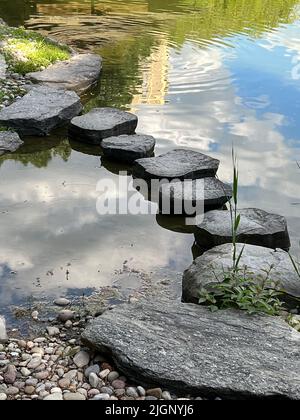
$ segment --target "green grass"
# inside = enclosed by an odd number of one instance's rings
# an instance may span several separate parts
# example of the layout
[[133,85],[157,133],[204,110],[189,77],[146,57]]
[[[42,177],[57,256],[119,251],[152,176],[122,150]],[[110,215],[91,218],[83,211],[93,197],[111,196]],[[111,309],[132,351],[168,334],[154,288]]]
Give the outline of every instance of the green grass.
[[70,56],[70,52],[67,47],[59,46],[37,33],[20,28],[0,27],[0,40],[3,44],[0,50],[4,55],[7,61],[11,71],[22,74],[25,74],[33,71],[37,71],[59,61],[67,60]]

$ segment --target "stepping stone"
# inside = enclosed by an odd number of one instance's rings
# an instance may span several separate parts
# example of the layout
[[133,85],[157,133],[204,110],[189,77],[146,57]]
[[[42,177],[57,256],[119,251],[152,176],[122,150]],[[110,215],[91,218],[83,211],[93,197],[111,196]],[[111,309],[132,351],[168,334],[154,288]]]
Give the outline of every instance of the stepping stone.
[[152,155],[153,153],[156,141],[152,136],[144,135],[122,135],[117,137],[111,137],[103,140],[101,144],[104,154],[107,158],[127,163],[131,163],[138,159],[148,157]]
[[24,142],[22,141],[17,133],[9,131],[2,131],[4,132],[0,132],[0,156],[7,152],[15,152],[18,148],[24,144]]
[[7,66],[6,61],[3,55],[1,53],[0,56],[0,80],[2,80],[6,79],[6,74]]
[[184,182],[174,181],[164,184],[160,188],[160,197],[159,202],[161,211],[170,209],[172,214],[185,215],[183,214],[193,215],[189,212],[186,212],[186,210],[190,211],[194,208],[196,212],[196,204],[200,205],[197,210],[203,210],[204,208],[221,207],[225,205],[232,197],[232,190],[231,186],[225,184],[214,177],[194,180],[185,180]]
[[40,86],[32,89],[22,98],[0,112],[0,125],[13,128],[21,135],[27,135],[46,136],[53,130],[65,124],[71,119],[82,111],[82,107],[79,96],[74,92],[51,88],[46,86]]
[[69,131],[71,138],[84,142],[97,145],[101,144],[102,140],[109,137],[119,136],[125,134],[134,134],[137,126],[138,120],[137,116],[128,112],[126,112],[113,108],[96,108],[84,115],[74,118],[71,122]]
[[[246,244],[239,264],[241,272],[245,269],[251,273],[251,278],[255,279],[259,282],[266,277],[266,271],[273,267],[270,273],[270,277],[273,282],[279,282],[281,287],[289,296],[293,300],[300,298],[300,280],[292,264],[289,254],[281,250],[276,251],[263,247]],[[232,244],[226,244],[214,248],[206,252],[194,261],[192,265],[185,271],[183,278],[183,299],[185,302],[198,303],[199,297],[199,290],[208,286],[213,283],[224,281],[224,272],[232,270],[232,262],[233,251]],[[239,255],[244,245],[239,243],[237,246],[237,255]]]
[[98,81],[102,67],[102,60],[100,56],[95,54],[78,54],[66,61],[61,61],[54,64],[42,71],[30,73],[27,75],[33,82],[40,83],[57,88],[61,88],[74,91],[79,94],[81,94],[88,90],[94,83]]
[[299,356],[300,334],[280,318],[261,315],[250,316],[241,311],[227,310],[214,313],[205,307],[191,304],[163,300],[119,305],[92,321],[83,333],[83,341],[93,348],[111,355],[117,368],[133,382],[156,385],[162,388],[173,389],[181,394],[214,398],[219,397],[225,399],[250,398],[286,398],[296,400],[300,399],[300,360]]
[[149,180],[152,179],[166,179],[170,180],[175,179],[194,179],[208,177],[213,177],[215,176],[219,166],[219,161],[201,153],[183,149],[177,149],[160,156],[151,158],[140,159],[135,162],[134,170],[134,174],[137,178],[141,178]]
[[[274,249],[281,248],[285,250],[289,249],[291,245],[286,220],[283,216],[272,214],[262,210],[253,208],[239,210],[238,212],[241,216],[240,225],[237,234],[237,242],[250,244]],[[232,243],[232,231],[231,216],[229,211],[219,211],[215,210],[205,214],[203,222],[196,227],[195,236],[196,243],[200,246],[207,249],[216,246],[227,243]]]

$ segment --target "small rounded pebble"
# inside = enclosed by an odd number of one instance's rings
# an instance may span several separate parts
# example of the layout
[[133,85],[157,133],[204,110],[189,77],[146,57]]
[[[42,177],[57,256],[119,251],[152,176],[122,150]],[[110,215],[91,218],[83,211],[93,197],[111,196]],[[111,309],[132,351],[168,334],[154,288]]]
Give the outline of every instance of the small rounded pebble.
[[124,381],[117,379],[113,381],[112,384],[113,388],[118,389],[124,389],[126,385]]

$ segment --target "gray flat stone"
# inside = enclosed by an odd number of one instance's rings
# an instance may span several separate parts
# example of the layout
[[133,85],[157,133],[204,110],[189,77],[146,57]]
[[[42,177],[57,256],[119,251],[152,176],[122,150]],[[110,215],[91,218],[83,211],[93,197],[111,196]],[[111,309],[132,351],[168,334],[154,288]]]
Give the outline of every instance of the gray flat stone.
[[107,158],[127,163],[131,163],[138,159],[148,157],[152,155],[153,153],[156,141],[155,141],[154,137],[146,135],[123,135],[116,137],[112,137],[104,139],[101,144],[104,154]]
[[19,134],[26,135],[32,135],[43,136],[47,135],[53,130],[63,125],[81,112],[82,108],[79,96],[74,92],[55,89],[45,86],[40,86],[32,89],[22,98],[0,112],[0,125],[4,125],[15,129]]
[[140,159],[135,162],[134,170],[134,174],[137,178],[150,179],[195,179],[207,177],[213,177],[215,176],[219,166],[219,161],[201,153],[183,149],[177,149],[160,156],[151,158]]
[[33,82],[40,83],[57,88],[62,88],[75,91],[76,93],[81,94],[88,90],[94,83],[98,81],[101,72],[102,64],[102,60],[100,56],[95,54],[77,54],[68,60],[55,63],[42,71],[30,73],[27,75]]
[[102,140],[105,138],[117,136],[125,134],[134,134],[138,121],[137,116],[114,108],[95,108],[86,114],[72,119],[69,131],[71,137],[76,140],[92,144],[101,144]]
[[[240,225],[238,231],[237,242],[250,244],[274,249],[281,248],[286,250],[290,248],[290,241],[286,219],[282,216],[268,213],[263,210],[252,208],[247,209],[242,209],[238,211],[241,217]],[[232,243],[232,231],[231,216],[229,211],[212,211],[205,214],[204,220],[200,225],[196,227],[195,234],[196,243],[203,248],[209,248],[227,243]]]
[[[267,276],[264,270],[268,270],[272,267],[270,278],[275,282],[280,282],[281,288],[292,297],[300,298],[300,281],[294,269],[288,254],[281,250],[275,251],[268,248],[260,247],[252,245],[246,245],[239,266],[242,271],[246,267],[247,271],[252,273],[252,278],[256,278],[260,281]],[[188,302],[197,303],[199,299],[199,290],[203,287],[208,287],[210,284],[223,281],[224,273],[232,268],[232,244],[226,244],[214,248],[196,259],[190,267],[185,272],[183,278],[183,301]],[[244,245],[238,244],[238,254],[240,253]]]
[[8,152],[15,152],[19,147],[23,145],[23,141],[20,138],[18,134],[10,131],[3,131],[5,132],[0,132],[0,156],[5,153]]
[[8,340],[8,338],[6,328],[6,322],[4,317],[2,316],[0,316],[0,344],[5,344]]
[[202,211],[204,204],[204,208],[221,207],[225,205],[232,197],[232,187],[223,183],[215,177],[193,180],[185,180],[184,182],[174,181],[161,185],[159,193],[160,198],[159,200],[161,212],[164,209],[170,208],[172,214],[177,214],[181,215],[186,214],[186,210],[195,208],[198,203],[202,203]]
[[209,309],[196,305],[162,301],[150,303],[124,304],[114,308],[93,321],[83,333],[83,341],[92,347],[111,355],[117,367],[129,378],[143,384],[156,384],[162,387],[196,395],[227,398],[252,397],[268,398],[268,397],[300,399],[300,334],[279,318],[264,316],[250,316],[245,313],[231,310],[212,313]]
[[0,56],[0,80],[4,80],[6,78],[6,74],[7,66],[6,61],[3,55],[1,53]]

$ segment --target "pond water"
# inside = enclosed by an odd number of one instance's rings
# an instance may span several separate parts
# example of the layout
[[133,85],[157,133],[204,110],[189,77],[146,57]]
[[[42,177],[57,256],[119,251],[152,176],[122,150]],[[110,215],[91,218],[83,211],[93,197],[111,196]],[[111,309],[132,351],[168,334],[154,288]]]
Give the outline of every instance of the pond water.
[[[98,53],[104,58],[104,67],[100,85],[83,99],[87,110],[95,106],[114,106],[134,112],[139,116],[138,132],[154,135],[157,140],[157,153],[163,153],[175,147],[185,147],[207,153],[221,160],[219,176],[223,181],[231,182],[231,149],[233,144],[237,151],[240,169],[240,202],[242,206],[253,206],[286,215],[295,253],[300,239],[300,171],[296,163],[300,156],[300,1],[288,0],[135,0],[70,1],[62,0],[0,0],[0,16],[12,25],[20,25],[49,34],[82,50]],[[146,272],[159,269],[183,271],[193,260],[193,235],[181,231],[180,221],[151,215],[131,215],[99,216],[96,211],[96,183],[103,178],[118,180],[120,167],[101,159],[101,149],[67,141],[65,131],[60,131],[47,138],[30,138],[18,153],[0,158],[0,307],[23,303],[31,297],[67,295],[91,292],[95,288],[112,284],[116,273],[125,267]],[[121,191],[119,199],[125,201],[125,191]]]

